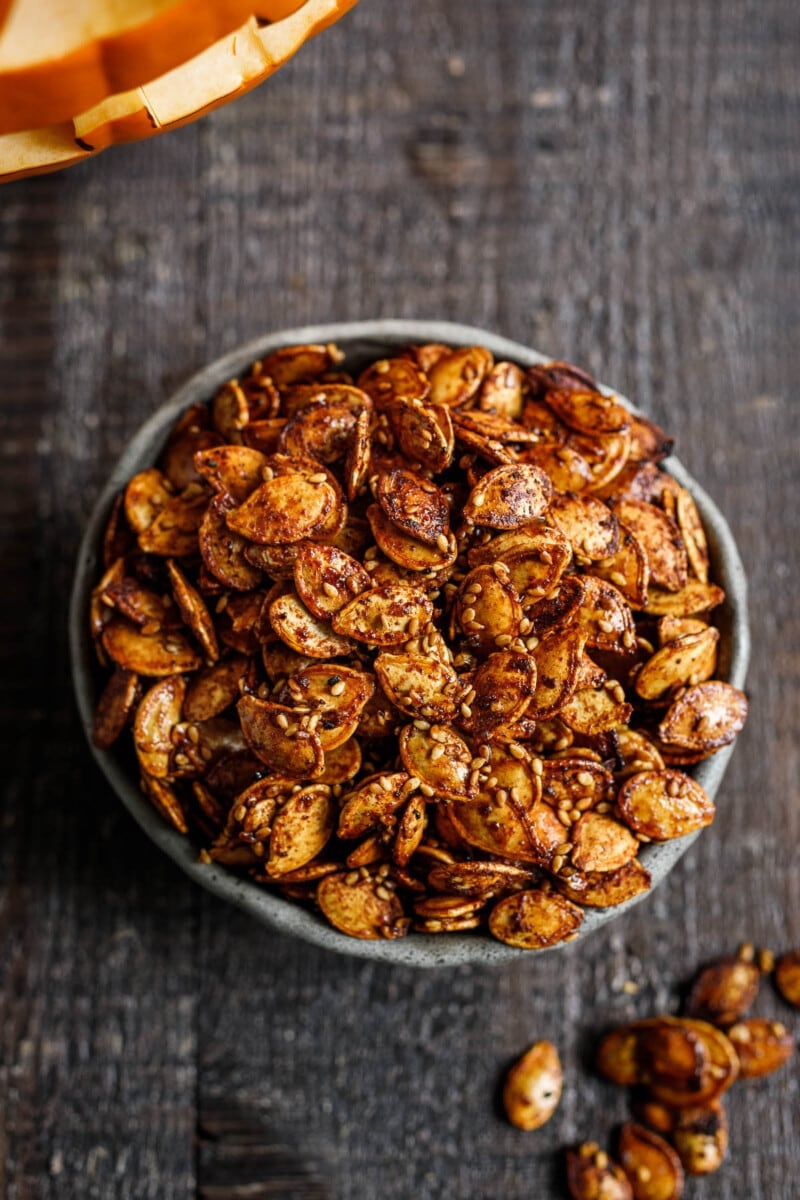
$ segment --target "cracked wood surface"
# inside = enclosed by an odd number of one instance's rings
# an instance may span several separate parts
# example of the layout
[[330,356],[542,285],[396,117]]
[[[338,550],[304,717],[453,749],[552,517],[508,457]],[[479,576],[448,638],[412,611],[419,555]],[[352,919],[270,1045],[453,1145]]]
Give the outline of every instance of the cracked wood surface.
[[[798,690],[800,651],[798,535],[799,211],[800,14],[794,0],[434,0],[422,5],[366,0],[262,88],[201,122],[153,142],[111,151],[74,171],[7,186],[0,193],[0,364],[2,368],[2,753],[6,763],[0,853],[0,1196],[12,1200],[375,1200],[522,1200],[565,1196],[559,1147],[580,1137],[604,1140],[627,1111],[625,1095],[586,1073],[593,1042],[605,1025],[674,1005],[677,984],[698,964],[747,938],[778,951],[800,944]],[[66,600],[81,524],[125,440],[172,389],[206,361],[269,328],[382,315],[450,318],[485,326],[596,370],[677,435],[679,454],[729,517],[750,575],[755,647],[749,682],[752,711],[719,797],[719,817],[649,902],[565,953],[500,969],[421,973],[345,959],[284,939],[194,888],[140,834],[90,762],[73,708],[66,653]],[[697,1200],[791,1200],[800,1156],[800,1086],[797,1061],[770,1079],[738,1086],[729,1099],[732,1153],[720,1175],[686,1188]],[[559,1045],[567,1083],[554,1120],[525,1136],[500,1119],[497,1096],[503,1069],[536,1038]],[[800,1023],[765,987],[758,1011]]]

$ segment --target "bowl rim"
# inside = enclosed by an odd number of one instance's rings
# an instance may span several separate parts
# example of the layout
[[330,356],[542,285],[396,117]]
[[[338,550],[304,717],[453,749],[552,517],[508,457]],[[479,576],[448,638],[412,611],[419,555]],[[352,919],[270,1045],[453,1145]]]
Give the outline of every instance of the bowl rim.
[[[197,883],[281,933],[293,935],[325,949],[365,959],[415,967],[449,967],[468,964],[497,965],[531,957],[531,952],[510,947],[483,934],[437,936],[412,932],[400,940],[361,941],[337,931],[319,915],[273,893],[219,865],[200,863],[192,840],[168,826],[147,801],[112,750],[98,750],[91,738],[97,668],[87,619],[89,595],[97,577],[99,543],[114,498],[132,474],[153,462],[177,416],[193,403],[210,399],[217,387],[266,354],[283,346],[305,343],[337,343],[347,356],[382,358],[394,348],[416,342],[441,342],[455,346],[485,344],[498,360],[509,359],[525,366],[551,361],[551,356],[478,327],[445,321],[408,320],[401,318],[309,325],[263,335],[238,346],[195,373],[141,425],[125,447],[92,508],[77,555],[69,609],[69,645],[75,695],[83,729],[92,754],[109,783],[146,835]],[[715,577],[727,594],[721,611],[729,640],[728,682],[743,688],[750,654],[746,575],[733,535],[721,511],[676,457],[670,456],[662,466],[693,494],[708,536]],[[647,898],[699,836],[699,830],[683,838],[643,847],[641,854],[653,879],[651,890],[616,907],[586,910],[575,945],[580,945],[586,936]],[[712,799],[717,792],[735,745],[731,744],[694,768],[692,773]],[[622,394],[601,384],[602,391],[614,394],[634,412],[640,411]],[[565,949],[564,942],[535,954]]]

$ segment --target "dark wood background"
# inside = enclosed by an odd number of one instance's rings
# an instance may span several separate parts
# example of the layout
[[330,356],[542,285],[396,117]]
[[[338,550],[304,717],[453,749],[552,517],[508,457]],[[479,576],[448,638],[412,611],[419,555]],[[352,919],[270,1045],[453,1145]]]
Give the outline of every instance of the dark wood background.
[[[0,1197],[118,1200],[524,1200],[564,1196],[558,1147],[579,1137],[602,1139],[627,1110],[623,1094],[591,1078],[584,1066],[598,1028],[674,1004],[676,984],[698,964],[748,938],[777,950],[800,944],[798,516],[800,297],[800,8],[791,0],[367,0],[251,96],[172,136],[107,153],[74,171],[6,186],[0,192],[0,327],[3,791],[0,998]],[[680,455],[729,516],[750,574],[755,645],[749,688],[753,709],[722,790],[717,821],[647,904],[568,952],[499,969],[420,973],[340,958],[274,934],[195,888],[139,832],[89,760],[73,706],[64,635],[68,589],[80,529],[111,464],[138,423],[196,368],[250,336],[301,322],[385,315],[464,319],[596,369],[677,435]],[[769,1080],[739,1086],[730,1097],[732,1155],[720,1174],[686,1189],[696,1200],[789,1200],[800,1195],[800,1085],[797,1062]],[[566,1091],[554,1120],[535,1135],[515,1132],[499,1116],[496,1087],[509,1060],[536,1038],[554,1039],[566,1064]],[[765,988],[760,1011],[800,1021]]]

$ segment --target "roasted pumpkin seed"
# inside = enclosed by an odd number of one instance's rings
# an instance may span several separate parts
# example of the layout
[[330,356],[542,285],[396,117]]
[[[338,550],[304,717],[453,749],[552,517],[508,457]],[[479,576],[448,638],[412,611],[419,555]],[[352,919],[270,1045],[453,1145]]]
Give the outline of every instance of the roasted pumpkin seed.
[[365,940],[392,939],[404,936],[408,930],[409,920],[403,916],[403,908],[396,894],[368,873],[365,879],[358,872],[355,879],[351,878],[351,872],[339,872],[327,876],[320,881],[316,893],[317,902],[322,912],[334,927],[351,936]]
[[541,516],[545,513],[552,494],[552,486],[545,472],[533,465],[521,464],[499,466],[487,473],[473,489],[464,507],[464,517],[476,524],[496,529],[516,529]]
[[737,1021],[755,1001],[759,988],[761,972],[756,964],[739,957],[727,957],[710,964],[701,970],[694,980],[683,1007],[686,1015],[722,1025],[727,1025]]
[[570,1193],[574,1200],[634,1200],[634,1193],[624,1171],[593,1143],[585,1143],[576,1150],[567,1151],[567,1179]]
[[503,1090],[503,1104],[509,1121],[519,1129],[530,1131],[539,1128],[551,1118],[559,1102],[563,1086],[563,1072],[556,1047],[550,1042],[536,1042],[513,1066],[507,1074]]
[[684,1175],[680,1158],[672,1147],[656,1133],[633,1122],[625,1122],[620,1132],[618,1148],[619,1161],[631,1185],[634,1200],[680,1200],[684,1187]]
[[782,956],[775,965],[775,983],[782,997],[790,1004],[796,1007],[800,1007],[800,952],[792,951]]
[[617,802],[620,813],[628,826],[636,833],[657,841],[684,836],[711,823],[715,810],[714,805],[697,782],[681,772],[666,770],[661,772],[645,771],[632,776],[625,782],[618,795]]
[[332,835],[336,824],[335,811],[336,807],[330,788],[320,783],[302,788],[291,795],[274,817],[271,828],[269,860],[266,865],[267,874],[273,877],[282,877],[310,863],[325,846]]
[[537,888],[515,893],[497,903],[493,909],[489,921],[491,932],[499,940],[517,948],[536,950],[548,948],[562,942],[576,933],[583,919],[583,910],[557,893],[544,888]]
[[739,1074],[742,1079],[759,1077],[772,1073],[785,1063],[794,1051],[794,1038],[782,1022],[754,1017],[739,1020],[727,1030],[727,1036],[734,1047],[739,1061]]
[[139,693],[138,676],[132,671],[117,667],[109,679],[97,703],[93,719],[92,738],[95,746],[100,749],[108,749],[115,742],[129,722],[135,707]]
[[668,746],[692,752],[712,752],[732,742],[744,726],[748,709],[748,701],[743,692],[729,684],[718,681],[709,681],[690,686],[676,697],[659,726],[659,739]]
[[702,1106],[688,1106],[678,1111],[676,1122],[671,1134],[671,1139],[685,1171],[691,1175],[706,1175],[714,1172],[721,1166],[728,1150],[728,1128],[727,1119],[723,1106],[717,1099]]

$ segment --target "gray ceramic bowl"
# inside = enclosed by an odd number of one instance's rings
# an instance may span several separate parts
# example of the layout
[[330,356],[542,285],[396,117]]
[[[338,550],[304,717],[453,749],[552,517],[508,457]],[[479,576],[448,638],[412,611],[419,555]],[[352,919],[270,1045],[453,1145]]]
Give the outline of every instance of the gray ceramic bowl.
[[[208,400],[219,386],[277,347],[295,343],[337,343],[346,354],[345,367],[357,371],[370,360],[390,355],[398,347],[411,342],[442,342],[454,345],[482,344],[491,349],[497,359],[509,359],[528,366],[548,358],[524,346],[479,329],[456,324],[399,320],[381,320],[307,327],[283,331],[257,339],[229,353],[194,376],[144,424],[125,450],[94,508],[79,551],[70,610],[70,646],[78,706],[90,746],[92,714],[101,684],[88,630],[89,595],[99,571],[98,546],[114,497],[132,475],[155,461],[176,418],[191,403]],[[371,959],[421,967],[504,963],[526,954],[483,935],[411,935],[398,941],[362,941],[345,936],[314,914],[217,865],[199,865],[193,843],[167,826],[143,797],[121,752],[91,750],[112,787],[147,835],[195,881],[274,928],[330,950]],[[702,515],[709,538],[714,577],[724,588],[728,598],[720,613],[720,676],[742,688],[750,655],[745,575],[730,529],[715,505],[674,457],[666,465],[675,478],[691,491]],[[654,886],[661,882],[698,835],[693,834],[679,840],[642,847],[641,859],[651,873]],[[719,788],[731,751],[730,746],[698,766],[693,774],[712,798]],[[586,911],[580,939],[621,914],[640,898],[613,909]]]

